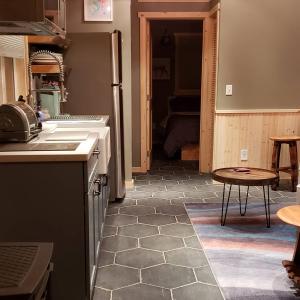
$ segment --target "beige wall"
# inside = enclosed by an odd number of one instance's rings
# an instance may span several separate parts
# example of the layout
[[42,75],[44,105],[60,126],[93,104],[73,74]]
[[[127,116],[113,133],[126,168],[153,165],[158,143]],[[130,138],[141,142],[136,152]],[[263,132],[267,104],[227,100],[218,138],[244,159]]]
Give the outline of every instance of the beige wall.
[[[221,0],[220,38],[218,88],[217,109],[221,110],[240,109],[269,109],[300,108],[300,17],[300,0]],[[233,84],[233,96],[225,96],[225,84]]]
[[130,15],[130,0],[113,0],[113,22],[83,22],[83,0],[72,0],[67,2],[67,32],[71,33],[80,32],[111,32],[116,29],[120,30],[122,32],[123,44],[123,86],[124,108],[125,145],[125,174],[126,180],[130,180],[132,175],[131,171],[132,165],[132,146],[131,142],[132,138],[131,105],[131,60],[131,38]]

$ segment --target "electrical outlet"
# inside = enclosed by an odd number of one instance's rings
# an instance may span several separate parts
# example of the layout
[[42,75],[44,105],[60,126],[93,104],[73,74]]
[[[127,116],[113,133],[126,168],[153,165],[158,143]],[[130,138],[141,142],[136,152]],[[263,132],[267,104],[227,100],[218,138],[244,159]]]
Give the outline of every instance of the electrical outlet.
[[233,88],[232,84],[227,84],[226,87],[226,96],[232,96],[233,94]]
[[241,161],[247,161],[248,159],[248,149],[241,149],[240,153],[240,157]]

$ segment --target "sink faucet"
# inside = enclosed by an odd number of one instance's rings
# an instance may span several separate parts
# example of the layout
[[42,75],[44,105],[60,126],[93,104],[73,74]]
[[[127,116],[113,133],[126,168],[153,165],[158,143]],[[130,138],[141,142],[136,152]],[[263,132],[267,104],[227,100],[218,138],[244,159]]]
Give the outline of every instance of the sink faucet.
[[32,53],[29,59],[29,61],[27,69],[29,80],[29,88],[28,101],[31,106],[34,107],[35,105],[33,98],[31,85],[32,79],[32,65],[38,55],[44,54],[45,55],[49,55],[55,59],[59,67],[59,80],[60,98],[60,102],[66,102],[67,94],[68,94],[65,89],[64,84],[64,74],[63,65],[61,61],[56,54],[50,51],[46,50],[39,50],[39,51]]

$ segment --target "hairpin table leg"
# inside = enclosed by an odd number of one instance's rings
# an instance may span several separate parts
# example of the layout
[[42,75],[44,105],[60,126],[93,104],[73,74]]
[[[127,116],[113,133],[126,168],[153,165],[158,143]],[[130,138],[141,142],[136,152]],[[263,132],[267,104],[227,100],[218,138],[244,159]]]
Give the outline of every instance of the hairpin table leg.
[[225,213],[224,212],[225,193],[225,188],[226,184],[224,183],[223,191],[222,204],[222,209],[221,222],[221,226],[224,226],[226,221],[227,212],[228,210],[228,206],[230,198],[231,191],[232,185],[230,185],[226,206]]
[[248,197],[249,191],[249,185],[247,188],[246,200],[245,202],[244,211],[242,214],[242,205],[241,200],[240,185],[239,188],[239,198],[240,214],[241,216],[245,216],[247,208]]

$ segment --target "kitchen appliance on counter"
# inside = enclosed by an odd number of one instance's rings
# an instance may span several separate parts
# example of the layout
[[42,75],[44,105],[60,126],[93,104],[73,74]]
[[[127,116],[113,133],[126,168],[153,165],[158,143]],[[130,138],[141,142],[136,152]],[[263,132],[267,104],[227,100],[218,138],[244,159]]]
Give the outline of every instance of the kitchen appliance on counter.
[[101,114],[109,115],[110,122],[109,122],[111,137],[111,151],[112,155],[110,163],[110,177],[111,195],[110,200],[121,199],[125,197],[125,180],[124,147],[123,112],[122,85],[121,34],[120,30],[113,33],[70,33],[67,36],[72,42],[64,57],[64,61],[72,70],[68,76],[66,86],[70,94],[71,100],[63,105],[65,111],[71,114]]
[[0,106],[0,142],[27,142],[36,137],[41,130],[38,125],[38,121],[36,115],[34,111],[30,106],[23,102],[17,102],[13,104],[4,104]]

